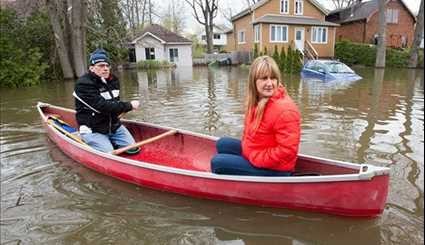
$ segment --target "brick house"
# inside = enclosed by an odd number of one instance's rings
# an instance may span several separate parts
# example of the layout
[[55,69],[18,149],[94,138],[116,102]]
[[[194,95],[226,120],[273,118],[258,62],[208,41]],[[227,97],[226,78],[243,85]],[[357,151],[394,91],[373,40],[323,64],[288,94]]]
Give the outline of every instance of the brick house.
[[[327,16],[326,20],[340,24],[340,26],[337,30],[336,35],[336,39],[339,40],[346,39],[354,42],[363,43],[376,43],[376,39],[378,31],[379,23],[378,0],[370,0],[372,1],[363,2],[359,1],[352,6],[347,8],[333,11]],[[409,47],[412,45],[416,20],[415,16],[402,0],[388,0],[386,3],[386,13],[387,29],[386,27],[387,46],[396,48]]]
[[296,48],[305,54],[313,54],[315,58],[320,57],[334,57],[334,52],[335,36],[337,24],[325,21],[328,11],[315,0],[260,0],[256,4],[232,17],[233,31],[228,33],[228,43],[225,49],[228,51],[253,51],[255,43],[261,52],[267,47],[268,52],[272,53],[275,47],[280,51],[282,46],[286,48],[291,45],[292,48]]

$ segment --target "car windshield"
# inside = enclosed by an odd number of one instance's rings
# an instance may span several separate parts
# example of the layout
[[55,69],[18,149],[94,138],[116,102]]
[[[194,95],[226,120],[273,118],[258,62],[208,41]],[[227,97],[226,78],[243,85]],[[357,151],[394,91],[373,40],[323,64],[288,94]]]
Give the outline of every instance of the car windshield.
[[330,73],[353,73],[355,72],[346,65],[342,63],[338,62],[327,62],[326,64],[328,67]]

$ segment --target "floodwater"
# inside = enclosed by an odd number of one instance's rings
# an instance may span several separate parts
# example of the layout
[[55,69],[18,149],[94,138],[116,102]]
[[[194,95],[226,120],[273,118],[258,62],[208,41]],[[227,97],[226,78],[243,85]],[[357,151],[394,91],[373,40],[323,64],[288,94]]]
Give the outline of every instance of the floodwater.
[[[370,163],[391,168],[389,197],[383,214],[375,219],[357,219],[281,209],[246,206],[192,198],[148,189],[121,182],[86,169],[64,155],[46,136],[35,108],[37,100],[67,107],[73,107],[73,82],[52,83],[24,89],[1,89],[1,101],[1,244],[232,244],[424,244],[424,84],[423,71],[393,69],[379,70],[360,68],[355,70],[364,78],[360,81],[335,83],[300,80],[299,76],[285,76],[285,85],[302,113],[302,141],[300,151],[304,154],[358,163]],[[122,81],[122,96],[125,100],[139,99],[143,109],[126,114],[127,118],[219,136],[240,136],[242,130],[243,100],[248,70],[243,68],[215,68],[196,67],[183,69],[144,72],[133,70],[118,73]]]

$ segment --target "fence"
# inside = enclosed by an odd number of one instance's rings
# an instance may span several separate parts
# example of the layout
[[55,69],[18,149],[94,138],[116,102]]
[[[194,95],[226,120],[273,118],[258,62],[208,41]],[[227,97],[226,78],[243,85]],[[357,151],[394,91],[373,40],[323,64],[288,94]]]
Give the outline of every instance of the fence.
[[252,60],[252,56],[251,52],[239,51],[234,51],[230,53],[229,53],[207,54],[206,55],[205,53],[204,58],[194,58],[193,61],[193,65],[207,65],[213,62],[217,61],[221,61],[229,59],[231,60],[231,64],[235,65],[240,64],[249,64]]

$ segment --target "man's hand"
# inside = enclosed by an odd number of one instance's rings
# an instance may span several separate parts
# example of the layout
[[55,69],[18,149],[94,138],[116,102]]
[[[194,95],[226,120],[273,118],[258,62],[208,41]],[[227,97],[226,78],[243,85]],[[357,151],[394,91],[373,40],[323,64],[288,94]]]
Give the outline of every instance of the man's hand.
[[132,109],[135,110],[139,108],[140,104],[140,102],[136,100],[132,100],[134,101],[130,101],[131,105],[132,105]]

